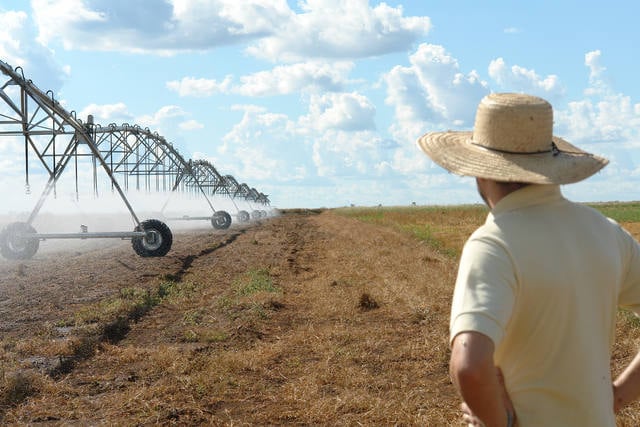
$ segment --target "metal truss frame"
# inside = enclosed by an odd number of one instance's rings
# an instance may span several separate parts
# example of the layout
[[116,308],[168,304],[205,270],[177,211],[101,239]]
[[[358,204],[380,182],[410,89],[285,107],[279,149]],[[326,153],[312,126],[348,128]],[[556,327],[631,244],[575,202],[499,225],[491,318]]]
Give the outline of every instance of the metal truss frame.
[[[75,112],[66,110],[55,98],[52,91],[43,92],[32,81],[26,79],[20,67],[14,69],[8,64],[0,60],[0,77],[5,76],[0,82],[0,137],[15,137],[23,140],[25,191],[31,192],[31,168],[39,165],[47,174],[46,184],[25,223],[12,232],[28,233],[30,238],[71,238],[77,236],[60,234],[38,235],[31,226],[49,196],[56,193],[56,186],[64,171],[70,169],[74,171],[76,197],[79,197],[80,159],[89,158],[92,165],[92,187],[95,197],[99,193],[98,171],[102,170],[108,177],[112,192],[117,193],[134,221],[136,228],[135,232],[111,233],[81,233],[81,238],[96,237],[119,237],[145,240],[151,234],[144,227],[146,222],[141,222],[126,195],[130,189],[173,193],[177,191],[198,194],[204,198],[213,213],[213,217],[208,217],[216,228],[227,228],[231,222],[230,215],[223,211],[216,211],[211,200],[214,195],[224,195],[229,197],[237,209],[234,199],[239,196],[266,206],[270,204],[268,197],[244,184],[240,184],[230,175],[222,176],[210,162],[203,160],[187,160],[163,137],[147,128],[129,124],[101,126],[93,123],[93,117],[89,116],[86,123],[76,117]],[[6,234],[1,234],[1,244],[7,240]],[[158,237],[163,227],[152,236]]]

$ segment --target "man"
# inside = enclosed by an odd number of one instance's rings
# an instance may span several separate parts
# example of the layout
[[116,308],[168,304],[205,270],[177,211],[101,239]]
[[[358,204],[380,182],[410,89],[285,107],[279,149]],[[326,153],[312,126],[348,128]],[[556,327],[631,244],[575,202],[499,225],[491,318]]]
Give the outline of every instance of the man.
[[463,419],[468,425],[505,426],[615,426],[615,412],[640,396],[640,355],[636,357],[614,383],[610,378],[610,349],[614,339],[617,307],[622,305],[640,314],[640,245],[618,225],[589,207],[568,201],[561,194],[560,185],[578,182],[596,173],[609,162],[605,159],[588,153],[553,135],[553,113],[551,105],[543,99],[523,94],[490,94],[478,106],[473,132],[439,132],[426,134],[418,140],[419,146],[435,163],[456,174],[475,177],[479,192],[491,210],[486,221],[469,239],[462,253],[452,303],[450,326],[450,375],[462,398]]

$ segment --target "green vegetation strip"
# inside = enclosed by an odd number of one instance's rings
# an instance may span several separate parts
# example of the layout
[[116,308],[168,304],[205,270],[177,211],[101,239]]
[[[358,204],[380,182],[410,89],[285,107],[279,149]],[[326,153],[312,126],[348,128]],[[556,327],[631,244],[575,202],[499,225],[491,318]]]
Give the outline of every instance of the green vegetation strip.
[[164,301],[185,298],[194,293],[197,287],[193,282],[176,282],[169,279],[165,279],[159,283],[155,289],[148,289],[129,287],[121,289],[117,296],[87,307],[77,312],[72,321],[66,322],[66,326],[82,327],[89,325],[102,325],[102,335],[105,340],[115,342],[122,338],[121,334],[126,333],[126,331],[118,328],[118,324],[128,330],[128,322],[138,320],[153,308]]
[[[368,223],[392,228],[414,237],[424,242],[438,252],[447,256],[458,257],[465,239],[480,225],[484,222],[488,211],[484,205],[475,205],[372,207],[353,207],[332,209],[337,214]],[[619,222],[640,222],[640,202],[610,202],[586,204],[602,212],[605,215]]]
[[600,203],[588,204],[598,210],[604,215],[613,219],[618,222],[640,222],[640,202],[611,202],[607,203]]
[[[3,410],[20,403],[40,390],[44,381],[41,375],[45,374],[55,378],[70,372],[77,362],[90,358],[94,354],[97,347],[101,342],[115,343],[121,340],[130,329],[130,323],[139,319],[156,306],[164,302],[177,302],[192,295],[197,288],[194,283],[173,281],[170,277],[165,277],[155,288],[149,289],[130,287],[121,289],[116,296],[88,306],[76,312],[73,318],[56,322],[54,328],[63,328],[73,327],[77,332],[68,342],[68,347],[54,359],[58,362],[52,363],[47,370],[39,373],[35,370],[31,371],[19,368],[21,361],[7,354],[7,349],[16,347],[16,343],[0,341],[4,350],[5,364],[0,371],[0,420]],[[37,359],[38,348],[42,348],[42,354],[47,354],[46,348],[54,337],[46,335],[39,337],[31,337],[31,356]],[[55,334],[53,327],[50,333]]]
[[395,207],[364,207],[342,208],[334,210],[337,214],[356,219],[360,221],[391,228],[412,236],[424,242],[439,253],[451,257],[456,257],[460,252],[464,240],[460,237],[465,237],[485,220],[488,210],[482,205],[463,205],[459,206],[417,206]]
[[274,294],[281,294],[281,289],[274,284],[268,269],[252,269],[238,276],[233,282],[230,291],[220,299],[218,303],[221,310],[229,317],[234,320],[239,320],[244,317],[247,321],[247,315],[263,319],[268,317],[268,310],[278,308],[280,304],[273,299]]

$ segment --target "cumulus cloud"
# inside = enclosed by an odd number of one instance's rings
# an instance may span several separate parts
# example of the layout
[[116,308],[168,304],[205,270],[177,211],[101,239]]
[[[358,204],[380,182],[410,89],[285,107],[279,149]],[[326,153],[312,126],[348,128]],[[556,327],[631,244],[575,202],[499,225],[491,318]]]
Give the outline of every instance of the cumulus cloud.
[[182,130],[190,131],[192,130],[203,129],[204,125],[196,120],[191,119],[186,121],[179,124],[179,128]]
[[126,123],[130,123],[135,118],[128,110],[127,106],[123,103],[117,103],[115,104],[105,104],[101,105],[95,104],[91,104],[82,109],[78,114],[78,118],[79,118],[85,121],[90,114],[94,117],[94,123],[102,125],[107,125],[113,123],[119,124]]
[[375,129],[375,107],[371,101],[363,95],[356,93],[330,93],[322,95],[315,95],[311,97],[309,105],[309,115],[300,118],[300,122],[304,127],[313,128],[320,132],[333,129],[350,131],[371,130]]
[[182,107],[174,105],[168,105],[158,109],[155,113],[138,116],[134,118],[130,124],[135,124],[147,128],[165,138],[170,143],[179,145],[184,145],[188,140],[185,136],[183,131],[192,131],[201,129],[203,126],[197,121],[190,118],[191,114],[184,110]]
[[160,123],[168,121],[166,120],[180,119],[184,118],[186,115],[185,111],[180,107],[175,105],[169,105],[161,108],[155,113],[152,115],[145,115],[138,117],[137,122],[143,126],[147,126],[151,128],[156,127]]
[[322,177],[335,178],[367,177],[372,178],[381,176],[391,172],[390,162],[391,146],[376,133],[369,131],[348,132],[337,130],[331,130],[315,136],[313,146],[313,159],[318,175]]
[[331,63],[310,61],[288,65],[278,66],[268,71],[264,71],[241,77],[241,85],[235,88],[233,92],[247,96],[261,96],[290,94],[302,91],[341,91],[347,82],[347,76],[353,67],[353,62],[337,62]]
[[182,97],[208,97],[220,93],[228,93],[232,80],[232,76],[226,76],[222,82],[219,82],[215,80],[202,78],[186,77],[178,81],[170,81],[165,84],[167,88],[178,93]]
[[0,146],[0,176],[2,176],[4,181],[7,176],[17,175],[19,176],[23,175],[24,165],[24,161],[23,159],[25,142],[23,137],[17,136],[3,136]]
[[565,108],[560,108],[555,111],[556,132],[582,148],[603,156],[610,160],[610,164],[586,184],[572,185],[572,194],[579,200],[605,199],[610,200],[629,200],[640,176],[640,103],[634,103],[630,97],[615,90],[607,80],[606,68],[602,62],[602,53],[597,50],[585,54],[585,65],[589,72],[589,86],[584,90],[585,98],[569,102]]
[[205,2],[198,0],[149,0],[142,2],[133,2],[126,0],[32,0],[32,6],[39,31],[39,38],[44,44],[59,40],[66,49],[73,49],[161,53],[168,54],[184,50],[207,50],[219,46],[233,44],[270,33],[271,29],[291,12],[284,0],[248,0],[240,2],[233,0],[218,0]]
[[[589,85],[585,90],[585,99],[569,102],[566,109],[556,112],[556,117],[559,131],[573,140],[589,143],[605,143],[608,150],[626,149],[639,146],[640,136],[640,104],[632,102],[630,97],[615,91],[607,81],[606,68],[601,62],[601,52],[596,50],[585,54],[585,65],[589,70]],[[628,153],[630,157],[635,157],[635,153]]]
[[[252,180],[270,180],[278,182],[301,181],[311,183],[329,179],[377,176],[393,173],[390,163],[396,143],[383,138],[375,131],[368,129],[355,129],[353,124],[344,123],[331,108],[354,108],[358,115],[363,105],[367,105],[369,101],[360,95],[348,93],[319,96],[312,104],[317,105],[325,103],[326,110],[311,112],[315,107],[310,107],[310,113],[295,121],[283,114],[272,113],[262,107],[250,105],[238,106],[244,113],[242,120],[223,138],[223,144],[218,150],[219,156],[225,159],[224,163],[231,168],[234,176],[242,176]],[[318,114],[322,125],[312,122],[313,114]]]
[[298,3],[304,13],[291,15],[286,21],[281,22],[277,32],[256,41],[248,50],[252,55],[273,60],[284,60],[293,61],[310,56],[320,58],[350,58],[375,56],[406,49],[420,37],[428,33],[431,27],[430,19],[426,17],[406,17],[401,6],[394,8],[384,3],[371,7],[368,0],[309,0]]
[[488,91],[487,83],[481,80],[475,69],[465,74],[461,72],[457,60],[446,51],[444,47],[436,45],[422,44],[414,54],[410,56],[410,61],[417,77],[426,94],[431,110],[436,113],[439,119],[458,126],[468,126],[472,123],[477,103]]
[[505,62],[503,58],[497,58],[490,63],[488,72],[491,78],[495,80],[501,91],[505,91],[522,92],[537,95],[551,100],[560,98],[564,93],[564,88],[560,81],[558,76],[554,75],[543,77],[539,76],[535,71],[516,65],[509,67]]
[[394,138],[401,143],[401,147],[394,154],[393,166],[398,171],[407,174],[425,170],[426,160],[414,143],[420,135],[427,131],[445,130],[449,128],[472,128],[477,102],[489,92],[488,84],[481,80],[475,69],[465,73],[461,71],[457,60],[440,45],[422,44],[409,58],[410,66],[397,66],[384,76],[387,89],[386,103],[394,108],[396,120],[390,130]]
[[425,124],[432,126],[468,126],[472,124],[476,104],[488,91],[487,83],[481,80],[477,72],[473,70],[465,74],[461,72],[458,62],[442,46],[426,44],[422,44],[410,58],[411,65],[407,67],[395,66],[385,77],[387,88],[386,102],[394,107],[399,121],[412,127],[412,122],[419,122],[423,128]]
[[586,53],[585,57],[585,64],[589,70],[589,86],[585,91],[585,95],[589,96],[598,95],[606,95],[610,90],[608,83],[606,81],[606,67],[602,63],[601,58],[602,54],[600,50],[597,50]]
[[243,117],[222,139],[223,144],[217,148],[219,157],[224,158],[225,168],[229,168],[232,175],[250,180],[269,180],[278,182],[297,181],[305,177],[309,169],[311,156],[308,145],[303,142],[297,132],[296,126],[286,115],[269,112],[265,108],[253,105],[237,106],[233,108],[243,112]]
[[170,54],[182,51],[201,51],[239,43],[253,43],[248,49],[249,54],[272,60],[281,59],[294,60],[311,57],[326,58],[344,58],[372,56],[403,50],[429,31],[431,25],[428,17],[406,17],[401,6],[395,8],[383,3],[371,8],[368,0],[309,0],[299,3],[302,13],[297,14],[288,5],[286,0],[213,0],[204,2],[199,0],[150,0],[143,2],[133,2],[126,0],[33,0],[32,5],[41,43],[58,41],[67,49],[143,52]]
[[348,62],[339,62],[331,63],[311,61],[293,64],[276,66],[272,69],[242,76],[239,79],[239,83],[234,85],[232,76],[226,76],[222,82],[213,79],[186,77],[178,81],[168,81],[166,87],[184,97],[206,97],[221,93],[226,94],[236,94],[244,96],[255,97],[281,95],[304,92],[333,92],[343,90],[348,82],[347,76],[355,64]]
[[29,22],[27,14],[21,11],[0,11],[0,58],[12,67],[21,67],[25,78],[36,82],[39,87],[45,91],[49,90],[58,91],[68,76],[68,70],[61,66],[55,61],[53,52],[41,43],[34,42],[35,34]]

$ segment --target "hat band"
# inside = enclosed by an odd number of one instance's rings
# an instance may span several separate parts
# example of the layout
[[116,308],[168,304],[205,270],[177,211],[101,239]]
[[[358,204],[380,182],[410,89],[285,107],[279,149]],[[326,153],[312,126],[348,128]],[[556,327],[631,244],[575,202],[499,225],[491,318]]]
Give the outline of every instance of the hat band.
[[491,151],[505,154],[526,155],[531,155],[547,153],[552,153],[554,157],[561,153],[561,149],[560,151],[554,141],[551,142],[551,149],[547,150],[538,151],[532,152],[520,152],[505,150],[489,147],[470,141],[471,144],[482,148]]

